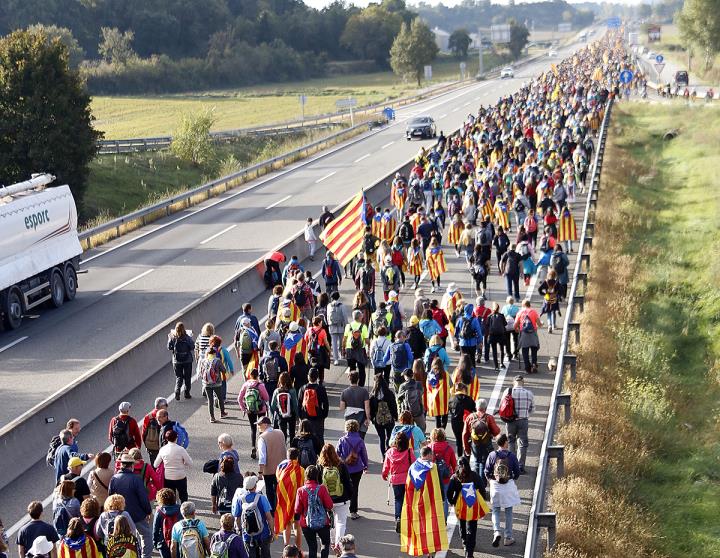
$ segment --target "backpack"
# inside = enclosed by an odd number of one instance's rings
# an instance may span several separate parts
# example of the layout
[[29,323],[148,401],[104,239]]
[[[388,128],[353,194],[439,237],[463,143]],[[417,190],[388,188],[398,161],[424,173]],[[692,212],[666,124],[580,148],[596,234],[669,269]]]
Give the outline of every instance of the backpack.
[[343,321],[342,303],[339,301],[333,301],[329,306],[328,321],[329,325],[341,325]]
[[222,369],[221,371],[222,362],[218,355],[211,359],[205,358],[201,361],[200,373],[202,382],[209,385],[217,384],[221,382],[222,378]]
[[402,385],[397,397],[401,402],[401,409],[410,411],[413,416],[419,416],[423,414],[423,406],[421,397],[418,390],[414,387],[408,387],[403,390]]
[[491,228],[488,224],[481,232],[480,237],[480,244],[483,246],[488,246],[492,244],[492,237],[493,237]]
[[185,428],[179,423],[175,422],[173,426],[173,430],[177,435],[177,444],[182,447],[186,449],[189,447],[189,436]]
[[67,531],[69,523],[72,518],[68,509],[63,501],[59,501],[53,512],[53,526],[60,536],[64,536]]
[[361,349],[363,344],[362,341],[362,325],[357,329],[351,329],[351,349],[356,351]]
[[400,269],[401,268],[403,264],[404,258],[403,254],[401,250],[393,249],[391,256],[392,258],[392,263]]
[[523,318],[521,330],[524,333],[531,333],[535,331],[532,321],[527,314],[526,314]]
[[303,308],[307,301],[307,297],[304,286],[300,285],[302,286],[296,287],[293,297],[294,297],[294,301],[298,307]]
[[383,327],[388,327],[387,317],[387,313],[383,315],[381,315],[379,310],[374,316],[372,325],[374,334],[377,335],[380,328]]
[[335,282],[335,275],[334,270],[335,266],[333,265],[334,261],[327,259],[324,262],[324,275],[326,282],[331,282],[329,283]]
[[180,518],[179,513],[168,515],[166,515],[162,510],[158,510],[162,518],[162,530],[163,538],[166,544],[170,547],[172,540],[172,531],[173,527],[177,522]]
[[310,355],[317,357],[319,354],[321,346],[319,340],[319,330],[316,330],[314,327],[310,329],[310,341],[308,345],[308,351]]
[[462,325],[460,329],[460,338],[466,340],[470,340],[476,337],[474,328],[472,326],[472,318],[464,317]]
[[424,359],[424,365],[426,370],[430,370],[431,366],[435,359],[438,355],[441,347],[439,345],[436,351],[431,348],[428,349],[428,353]]
[[549,241],[547,236],[543,238],[543,239],[540,246],[540,251],[545,252],[549,251]]
[[551,259],[551,266],[553,270],[555,270],[558,275],[565,274],[566,268],[564,260],[559,253],[554,253]]
[[277,358],[276,356],[270,356],[262,360],[262,380],[266,382],[277,382],[280,374],[280,369]]
[[405,342],[396,342],[391,345],[390,350],[390,358],[393,371],[403,371],[408,368],[408,360]]
[[504,335],[506,332],[505,325],[502,314],[492,314],[488,320],[488,329],[491,334],[498,335]]
[[199,520],[184,520],[181,522],[182,528],[180,544],[180,556],[183,558],[202,558],[205,554],[203,543],[198,528]]
[[312,438],[308,437],[306,438],[298,438],[299,462],[302,467],[306,468],[311,465],[315,465],[317,462],[317,454],[314,448]]
[[500,484],[504,484],[508,482],[510,478],[510,469],[509,462],[507,457],[498,457],[495,462],[493,471],[493,475],[496,481],[500,483]]
[[389,404],[384,400],[380,400],[377,404],[377,410],[375,418],[375,423],[381,426],[388,426],[393,424],[394,422],[390,408]]
[[217,532],[213,537],[210,547],[210,558],[228,558],[230,547],[233,541],[238,535],[232,532],[224,541]]
[[258,504],[261,495],[256,493],[253,500],[247,503],[246,496],[243,496],[241,524],[243,532],[250,537],[254,537],[262,534],[264,527],[263,521]]
[[279,413],[282,418],[288,418],[292,417],[292,412],[291,397],[289,392],[285,391],[278,391],[278,403]]
[[360,283],[361,283],[362,290],[369,291],[372,287],[372,270],[366,270],[364,267],[361,272],[361,279]]
[[277,316],[279,308],[280,302],[280,296],[274,295],[273,294],[271,301],[269,316],[269,317],[273,317]]
[[375,241],[373,236],[372,235],[368,235],[364,237],[363,248],[364,252],[369,253],[371,254],[375,252]]
[[470,423],[471,433],[471,439],[473,443],[479,446],[485,446],[489,444],[492,438],[485,416],[481,417],[477,414],[474,414],[473,418]]
[[515,211],[519,213],[523,211],[524,211],[525,206],[520,198],[516,198],[516,199],[513,206]]
[[50,467],[54,467],[55,458],[57,451],[62,444],[61,439],[59,435],[55,435],[50,441],[46,457],[46,464]]
[[114,418],[114,423],[112,429],[111,436],[114,447],[124,449],[128,447],[131,443],[129,424],[129,420],[121,420],[119,416]]
[[302,406],[307,416],[312,417],[319,417],[319,401],[317,391],[314,387],[306,387],[304,391]]
[[375,369],[384,367],[384,356],[387,350],[389,343],[386,338],[377,338],[373,345],[372,354],[372,364]]
[[307,510],[305,518],[306,520],[307,528],[317,530],[324,528],[327,521],[327,513],[323,504],[319,496],[320,485],[314,489],[304,488],[307,493],[308,499]]
[[173,354],[176,362],[187,362],[191,360],[192,352],[193,348],[189,347],[187,341],[184,340],[184,338],[176,338],[173,349]]
[[322,477],[322,484],[326,486],[331,497],[342,497],[344,490],[341,480],[339,469],[331,466],[323,468]]
[[440,480],[444,483],[447,480],[449,480],[452,474],[450,468],[442,457],[435,452],[435,463],[437,467]]
[[242,353],[251,353],[253,349],[253,342],[251,336],[247,330],[243,330],[240,335],[239,342],[240,340],[240,348]]
[[246,389],[244,397],[244,402],[247,409],[248,413],[258,414],[262,406],[262,401],[261,397],[260,392],[257,386],[251,386]]
[[515,406],[514,401],[512,394],[512,388],[508,388],[508,389],[502,399],[500,405],[498,412],[498,416],[500,417],[503,422],[508,423],[514,422],[517,417],[515,410]]
[[147,449],[152,451],[156,451],[160,449],[160,436],[161,428],[156,418],[152,416],[145,432],[144,442]]

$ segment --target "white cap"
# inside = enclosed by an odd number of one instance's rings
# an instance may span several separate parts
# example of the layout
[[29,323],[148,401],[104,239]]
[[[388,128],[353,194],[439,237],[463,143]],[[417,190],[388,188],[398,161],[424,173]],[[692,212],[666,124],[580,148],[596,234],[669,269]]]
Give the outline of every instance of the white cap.
[[298,331],[299,327],[298,323],[294,321],[292,321],[289,325],[289,331],[294,332]]

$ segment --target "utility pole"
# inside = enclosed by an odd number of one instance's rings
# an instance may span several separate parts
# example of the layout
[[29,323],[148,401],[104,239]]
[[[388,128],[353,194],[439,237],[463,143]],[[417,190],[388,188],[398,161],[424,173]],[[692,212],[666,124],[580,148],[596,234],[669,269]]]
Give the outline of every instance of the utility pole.
[[482,33],[479,27],[478,29],[478,33],[479,55],[479,65],[478,76],[482,76],[484,72],[483,55]]

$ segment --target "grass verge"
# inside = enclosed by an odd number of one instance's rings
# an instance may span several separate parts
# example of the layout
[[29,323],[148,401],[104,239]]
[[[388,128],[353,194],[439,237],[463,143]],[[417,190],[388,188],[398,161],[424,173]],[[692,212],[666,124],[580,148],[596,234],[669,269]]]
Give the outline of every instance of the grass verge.
[[[720,196],[711,170],[720,166],[720,112],[711,108],[673,105],[627,104],[614,108],[597,212],[586,310],[582,315],[582,341],[578,348],[578,380],[573,386],[573,421],[561,429],[558,440],[566,446],[566,478],[554,484],[551,499],[558,516],[558,547],[549,555],[555,558],[594,556],[679,556],[720,556],[720,403],[720,293],[718,286],[720,243]],[[663,141],[663,134],[672,127],[681,130],[676,140]]]
[[[670,60],[679,66],[679,69],[688,69],[688,53],[681,41],[679,29],[676,25],[663,25],[661,29],[661,41],[648,44],[646,45],[654,52],[662,53],[665,58]],[[715,56],[713,65],[709,70],[705,70],[704,58],[701,52],[694,52],[691,62],[690,79],[692,85],[697,85],[699,79],[703,84],[714,85],[720,84],[720,53]],[[674,76],[667,72],[662,77],[663,82],[672,81]]]

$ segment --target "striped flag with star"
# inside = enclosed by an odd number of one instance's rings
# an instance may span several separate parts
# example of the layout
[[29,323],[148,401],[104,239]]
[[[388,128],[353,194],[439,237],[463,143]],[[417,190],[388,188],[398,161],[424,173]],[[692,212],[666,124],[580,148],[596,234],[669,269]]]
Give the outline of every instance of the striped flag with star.
[[476,521],[483,518],[489,512],[489,508],[486,502],[480,493],[475,487],[473,482],[462,483],[462,489],[454,505],[456,517],[460,520],[469,521]]
[[424,556],[449,549],[446,524],[443,509],[443,500],[439,477],[434,463],[422,461],[415,461],[409,469],[406,484],[404,505],[402,510],[400,534],[401,544],[401,552],[414,556]]
[[567,241],[577,241],[577,231],[573,216],[567,207],[565,207],[560,217],[558,225],[558,241],[562,242]]
[[443,272],[444,274],[447,270],[443,252],[441,248],[437,247],[433,248],[429,247],[426,253],[426,264],[430,276],[433,281],[438,279]]
[[320,239],[329,251],[333,253],[342,266],[346,266],[361,250],[366,220],[367,211],[364,193],[360,192],[353,198],[345,209],[336,219],[332,221],[320,235]]
[[304,470],[297,460],[288,460],[281,461],[276,470],[277,487],[276,489],[277,503],[274,518],[275,534],[281,534],[288,524],[292,524],[294,520],[294,508],[297,491],[304,483]]
[[449,402],[450,394],[449,377],[448,373],[443,373],[440,379],[434,372],[430,371],[426,381],[427,405],[427,417],[443,416],[448,414]]

